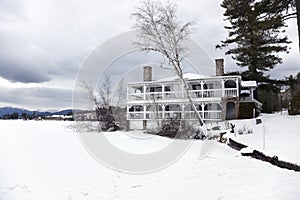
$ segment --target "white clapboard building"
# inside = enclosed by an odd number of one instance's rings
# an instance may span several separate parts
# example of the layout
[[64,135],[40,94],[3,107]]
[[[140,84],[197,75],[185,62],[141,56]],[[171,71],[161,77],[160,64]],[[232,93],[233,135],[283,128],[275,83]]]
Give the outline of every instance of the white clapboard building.
[[[177,76],[170,77],[158,80],[152,80],[152,68],[149,66],[144,67],[144,82],[132,82],[127,85],[127,118],[131,129],[145,129],[150,126],[153,126],[153,121],[169,119],[181,119],[193,121],[197,120],[195,113],[192,109],[183,83]],[[241,81],[241,77],[237,75],[231,76],[223,76],[223,60],[219,58],[216,62],[217,71],[216,76],[204,76],[199,74],[187,73],[183,75],[188,85],[188,91],[200,115],[205,122],[217,122],[225,120],[238,118],[239,112],[239,107],[241,102],[254,102],[256,108],[262,106],[254,97],[254,92],[257,86],[255,81]]]

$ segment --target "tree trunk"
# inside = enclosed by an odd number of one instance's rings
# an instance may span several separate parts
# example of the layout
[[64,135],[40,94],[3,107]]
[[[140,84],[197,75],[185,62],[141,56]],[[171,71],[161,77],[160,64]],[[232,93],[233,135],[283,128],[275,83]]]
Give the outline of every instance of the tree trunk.
[[192,108],[196,115],[199,122],[200,126],[203,126],[204,124],[204,122],[199,113],[190,95],[188,87],[186,81],[182,78],[184,77],[180,77],[181,81],[183,82],[185,91],[188,99],[192,107]]
[[299,50],[300,52],[300,0],[295,0],[296,2],[297,17],[298,32],[298,36]]

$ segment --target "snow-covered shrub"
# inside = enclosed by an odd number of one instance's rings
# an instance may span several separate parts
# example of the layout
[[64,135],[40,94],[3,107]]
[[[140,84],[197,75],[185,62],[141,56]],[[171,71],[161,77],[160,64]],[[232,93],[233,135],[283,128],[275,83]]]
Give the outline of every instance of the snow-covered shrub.
[[166,119],[168,120],[164,120],[162,124],[160,129],[157,134],[159,135],[168,137],[173,138],[177,135],[180,125],[180,119]]
[[109,108],[103,107],[99,107],[96,109],[96,113],[98,116],[99,122],[101,129],[101,131],[116,131],[121,129],[115,121],[114,116],[112,111],[112,107],[107,107]]
[[[202,129],[198,126],[194,126],[187,121],[179,119],[168,119],[163,121],[161,127],[157,132],[156,134],[159,135],[172,138],[183,139],[204,139],[204,134]],[[153,130],[152,133],[153,135]]]
[[77,132],[100,132],[101,128],[99,125],[99,123],[90,121],[76,121],[74,124],[67,126]]
[[238,129],[238,133],[239,135],[252,134],[253,132],[253,130],[249,128],[248,128],[245,124],[242,128]]

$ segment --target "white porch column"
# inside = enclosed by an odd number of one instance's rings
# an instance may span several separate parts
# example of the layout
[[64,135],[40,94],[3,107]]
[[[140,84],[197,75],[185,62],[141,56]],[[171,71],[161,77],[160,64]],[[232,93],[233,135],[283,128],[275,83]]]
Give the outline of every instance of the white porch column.
[[162,88],[162,99],[165,99],[165,87],[164,83],[161,84]]
[[203,110],[201,110],[203,121],[205,118],[204,110],[205,104],[204,103],[201,104],[201,109]]
[[254,89],[255,88],[251,87],[251,100],[254,100]]
[[182,89],[181,96],[182,94],[181,98],[185,98],[185,97],[186,93],[185,95],[186,91],[185,90],[183,81],[181,81]]
[[203,98],[204,89],[203,84],[204,86],[204,82],[202,81],[200,82],[201,88],[201,97]]
[[131,105],[127,105],[127,120],[130,119],[129,114],[130,116],[129,109]]
[[145,121],[146,117],[146,110],[147,106],[145,105],[143,105],[143,118]]
[[147,87],[144,83],[143,88],[144,96],[144,100],[146,100],[146,91]]
[[181,114],[182,112],[181,116],[181,120],[182,119],[186,118],[183,116],[185,115],[184,108],[185,108],[184,104],[180,104],[181,108]]
[[225,97],[225,93],[226,95],[225,90],[225,81],[223,78],[221,81],[222,97]]
[[237,91],[237,95],[235,96],[239,97],[239,80],[238,79],[234,80],[236,81],[236,85],[237,89],[236,87]]
[[162,119],[165,119],[165,104],[163,104],[162,107]]

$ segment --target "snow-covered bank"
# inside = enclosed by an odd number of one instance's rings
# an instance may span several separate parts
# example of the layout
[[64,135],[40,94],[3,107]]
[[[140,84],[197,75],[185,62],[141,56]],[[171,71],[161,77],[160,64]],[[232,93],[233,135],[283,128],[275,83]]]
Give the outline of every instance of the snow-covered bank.
[[241,142],[248,145],[254,149],[261,151],[270,156],[278,156],[279,159],[300,165],[300,116],[289,116],[286,111],[282,113],[270,114],[264,114],[260,117],[262,120],[262,124],[256,125],[255,123],[255,119],[249,120],[236,120],[232,122],[236,125],[236,130],[241,129],[245,126],[253,131],[253,134],[245,135],[240,135],[236,134],[236,139]]
[[[194,141],[190,149],[176,163],[165,169],[151,174],[137,175],[126,174],[110,170],[93,159],[82,146],[76,133],[66,127],[73,122],[51,121],[0,121],[0,200],[54,200],[86,199],[90,200],[103,199],[126,199],[130,200],[177,199],[226,199],[230,200],[239,199],[278,199],[299,200],[300,192],[298,188],[300,184],[300,173],[278,168],[269,164],[254,159],[242,157],[240,153],[223,144],[217,143],[212,152],[204,159],[199,159],[199,154],[204,141]],[[299,160],[300,146],[300,118],[276,114],[262,116],[263,123],[268,129],[266,136],[266,151],[290,161]],[[139,140],[129,137],[121,133],[108,134],[109,139],[121,148],[126,148],[126,143],[130,146],[129,150],[147,153],[147,149],[157,149],[162,148],[169,143],[170,139],[155,137],[147,145],[143,144],[139,145]],[[236,137],[240,140],[257,148],[262,147],[262,125],[256,125],[253,120],[234,121],[238,128],[244,124],[253,129],[254,134]],[[286,137],[286,129],[291,133]],[[272,137],[273,130],[277,130]]]

